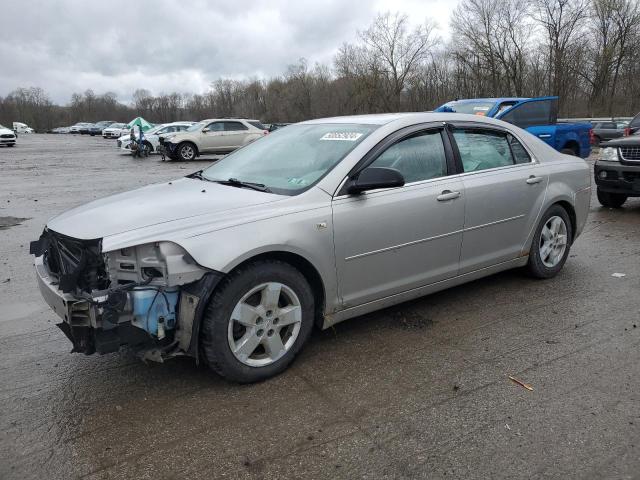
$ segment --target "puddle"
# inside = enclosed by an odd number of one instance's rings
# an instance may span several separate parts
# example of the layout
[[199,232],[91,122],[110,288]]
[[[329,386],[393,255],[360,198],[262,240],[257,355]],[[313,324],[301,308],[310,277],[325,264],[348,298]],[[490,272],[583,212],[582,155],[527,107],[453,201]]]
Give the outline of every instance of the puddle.
[[24,218],[8,216],[6,217],[0,217],[0,230],[4,230],[21,224],[23,222],[30,219],[31,218]]

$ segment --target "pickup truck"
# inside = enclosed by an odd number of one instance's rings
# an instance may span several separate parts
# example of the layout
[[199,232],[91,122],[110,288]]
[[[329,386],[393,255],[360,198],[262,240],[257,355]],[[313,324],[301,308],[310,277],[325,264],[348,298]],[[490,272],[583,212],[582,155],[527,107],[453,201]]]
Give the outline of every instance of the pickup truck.
[[528,131],[539,138],[558,151],[566,154],[578,156],[585,158],[591,154],[591,145],[592,127],[590,123],[558,123],[557,119],[558,111],[558,97],[520,98],[512,97],[510,98],[490,98],[464,99],[448,102],[436,109],[437,112],[448,112],[465,113],[495,118],[511,123]]

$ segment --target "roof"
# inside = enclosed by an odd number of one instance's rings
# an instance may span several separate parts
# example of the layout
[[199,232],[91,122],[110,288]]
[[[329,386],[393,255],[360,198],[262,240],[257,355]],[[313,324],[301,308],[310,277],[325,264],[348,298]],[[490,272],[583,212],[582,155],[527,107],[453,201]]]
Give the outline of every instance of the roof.
[[503,124],[503,122],[497,121],[489,117],[483,117],[466,114],[443,112],[407,112],[405,113],[375,114],[323,118],[300,122],[303,124],[345,124],[386,125],[394,122],[407,123],[405,124],[417,123],[458,121],[480,121],[493,124]]
[[460,102],[458,103],[479,102],[490,102],[494,103],[508,101],[515,101],[519,102],[520,101],[528,100],[531,98],[525,97],[493,97],[491,98],[482,98],[464,99],[454,100],[446,103]]

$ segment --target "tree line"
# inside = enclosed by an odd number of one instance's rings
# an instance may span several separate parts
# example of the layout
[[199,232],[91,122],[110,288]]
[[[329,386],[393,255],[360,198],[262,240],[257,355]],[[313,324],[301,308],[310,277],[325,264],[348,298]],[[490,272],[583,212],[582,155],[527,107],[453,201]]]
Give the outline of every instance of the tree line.
[[331,64],[310,65],[304,58],[289,66],[282,75],[268,79],[252,78],[245,80],[218,79],[213,81],[208,92],[200,94],[164,93],[155,95],[144,89],[135,90],[131,104],[122,104],[112,92],[97,95],[92,89],[73,94],[68,106],[55,105],[41,88],[19,88],[0,99],[0,123],[25,122],[39,130],[86,121],[112,120],[127,121],[139,115],[154,123],[220,117],[247,117],[269,122],[293,122],[325,116],[398,111],[426,111],[455,98],[560,95],[560,116],[629,116],[640,112],[640,0],[462,0],[452,13],[449,26],[450,40],[444,41],[438,37],[434,23],[428,19],[413,28],[408,15],[400,13],[380,13],[368,28],[358,32],[356,42],[341,44]]

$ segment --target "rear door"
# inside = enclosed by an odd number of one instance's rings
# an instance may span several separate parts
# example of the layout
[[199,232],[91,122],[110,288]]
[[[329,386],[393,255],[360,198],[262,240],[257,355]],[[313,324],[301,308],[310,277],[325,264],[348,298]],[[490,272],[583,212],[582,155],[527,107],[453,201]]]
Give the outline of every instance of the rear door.
[[451,133],[452,137],[466,197],[464,228],[460,267],[460,275],[514,259],[519,256],[531,230],[535,227],[544,199],[548,178],[545,168],[536,162],[524,146],[514,135],[503,129],[471,124],[454,124]]

